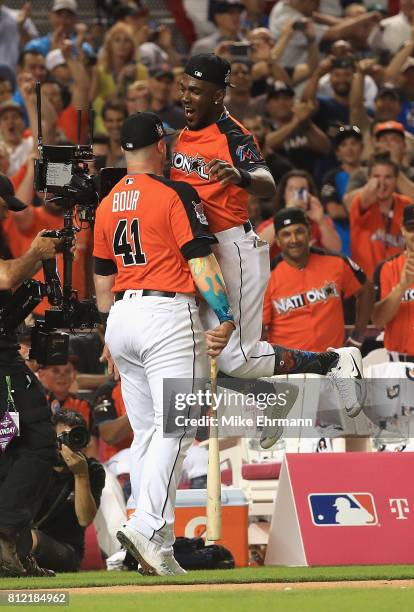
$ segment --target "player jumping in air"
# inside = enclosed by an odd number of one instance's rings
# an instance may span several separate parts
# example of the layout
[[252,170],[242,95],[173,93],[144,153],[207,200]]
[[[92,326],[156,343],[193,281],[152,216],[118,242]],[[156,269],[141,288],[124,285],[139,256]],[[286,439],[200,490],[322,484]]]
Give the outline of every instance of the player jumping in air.
[[[357,348],[337,348],[318,353],[284,348],[261,340],[263,298],[270,274],[268,245],[256,235],[248,218],[247,202],[249,193],[264,198],[273,197],[275,190],[274,181],[252,136],[242,125],[230,116],[224,105],[225,89],[230,86],[230,63],[214,54],[200,54],[189,59],[180,83],[181,95],[187,126],[180,134],[173,154],[171,178],[190,183],[200,195],[210,228],[218,241],[212,247],[222,271],[236,325],[236,329],[227,345],[218,358],[218,366],[224,374],[241,378],[256,378],[291,373],[314,373],[329,376],[335,383],[349,416],[356,416],[360,411],[363,392],[361,354]],[[217,318],[211,309],[205,308],[202,317],[206,330],[217,326]]]

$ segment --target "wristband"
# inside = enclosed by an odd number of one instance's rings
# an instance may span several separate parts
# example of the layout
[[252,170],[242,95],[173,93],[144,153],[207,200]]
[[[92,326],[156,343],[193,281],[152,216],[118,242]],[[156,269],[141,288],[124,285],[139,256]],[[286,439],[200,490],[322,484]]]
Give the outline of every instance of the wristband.
[[251,184],[252,180],[251,174],[247,171],[242,169],[238,169],[239,173],[240,173],[241,179],[239,183],[238,184],[239,187],[244,189],[248,188]]

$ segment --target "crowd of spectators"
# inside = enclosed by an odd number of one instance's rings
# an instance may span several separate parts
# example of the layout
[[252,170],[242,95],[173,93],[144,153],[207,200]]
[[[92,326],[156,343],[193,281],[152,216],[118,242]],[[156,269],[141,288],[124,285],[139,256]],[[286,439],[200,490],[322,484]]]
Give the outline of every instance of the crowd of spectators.
[[[402,359],[414,356],[414,265],[413,250],[414,212],[405,214],[405,209],[414,199],[414,0],[349,2],[345,0],[166,0],[174,26],[153,22],[153,0],[129,0],[99,4],[108,8],[92,23],[82,23],[77,0],[55,0],[50,4],[48,33],[39,35],[36,13],[27,1],[17,10],[0,5],[0,172],[10,178],[18,198],[28,205],[24,211],[10,214],[1,224],[2,255],[22,256],[39,230],[61,228],[63,209],[34,191],[34,159],[38,156],[35,84],[41,82],[43,138],[48,145],[77,143],[77,109],[94,109],[93,161],[88,165],[91,175],[106,166],[125,167],[119,132],[124,119],[135,112],[153,110],[167,126],[180,131],[186,124],[180,101],[180,79],[190,54],[213,52],[229,59],[232,85],[226,96],[226,109],[254,134],[278,187],[273,202],[249,196],[249,216],[260,238],[269,242],[272,274],[264,306],[264,331],[272,341],[298,348],[321,351],[345,342],[345,322],[350,326],[347,341],[362,346],[368,324],[393,325],[393,334],[385,334],[391,352]],[[119,385],[108,377],[100,357],[103,345],[102,329],[84,337],[73,337],[69,364],[39,369],[36,374],[47,391],[52,411],[67,409],[81,414],[92,435],[85,454],[105,463],[130,445],[131,433]],[[72,280],[81,298],[92,296],[92,231],[83,229],[77,237]],[[382,262],[395,255],[398,259],[392,270],[392,283],[384,278],[389,267]],[[89,116],[84,112],[81,124],[81,140],[86,142]],[[45,300],[33,314],[41,318],[47,305]],[[404,331],[395,320],[402,308]],[[291,228],[283,225],[289,216],[297,221]],[[61,256],[57,265],[62,275]]]

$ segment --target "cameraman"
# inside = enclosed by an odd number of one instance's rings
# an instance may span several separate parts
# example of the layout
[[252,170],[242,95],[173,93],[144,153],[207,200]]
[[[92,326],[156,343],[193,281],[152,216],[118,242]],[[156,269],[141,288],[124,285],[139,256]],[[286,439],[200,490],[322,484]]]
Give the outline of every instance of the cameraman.
[[[99,506],[102,492],[105,484],[105,473],[103,467],[97,460],[85,457],[82,451],[88,444],[89,436],[85,419],[79,414],[73,411],[59,410],[52,417],[52,422],[55,426],[60,450],[61,465],[55,465],[41,506],[36,515],[32,532],[32,553],[39,565],[47,567],[57,572],[78,572],[84,554],[85,546],[85,528],[93,522]],[[82,431],[72,431],[76,428],[82,428]],[[76,439],[71,439],[70,431]]]
[[[0,334],[0,429],[7,420],[8,411],[19,413],[19,421],[20,435],[11,435],[7,445],[5,441],[0,450],[0,576],[12,576],[33,575],[33,567],[27,570],[23,567],[29,549],[23,546],[19,552],[23,563],[18,558],[16,547],[17,535],[24,542],[30,535],[30,525],[33,511],[45,487],[56,456],[55,434],[50,421],[50,411],[38,380],[26,366],[18,351],[19,347],[15,331],[8,331]],[[42,237],[40,232],[34,239],[26,252],[20,257],[14,260],[0,259],[0,311],[8,305],[12,295],[11,290],[33,276],[41,268],[41,262],[55,256],[60,240]],[[25,205],[15,197],[12,184],[4,175],[0,175],[0,222],[7,218],[9,209],[16,212],[24,209]]]

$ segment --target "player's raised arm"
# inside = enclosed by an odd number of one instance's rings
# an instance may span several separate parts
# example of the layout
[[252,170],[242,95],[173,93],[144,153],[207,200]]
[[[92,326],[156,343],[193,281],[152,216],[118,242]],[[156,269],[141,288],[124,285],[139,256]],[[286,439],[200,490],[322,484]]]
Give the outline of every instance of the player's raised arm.
[[188,261],[189,267],[195,283],[200,293],[217,316],[220,323],[217,327],[206,332],[206,339],[208,350],[208,354],[212,357],[219,355],[222,349],[226,346],[235,327],[234,318],[229,302],[222,274],[214,253],[208,255],[203,257],[196,257]]

